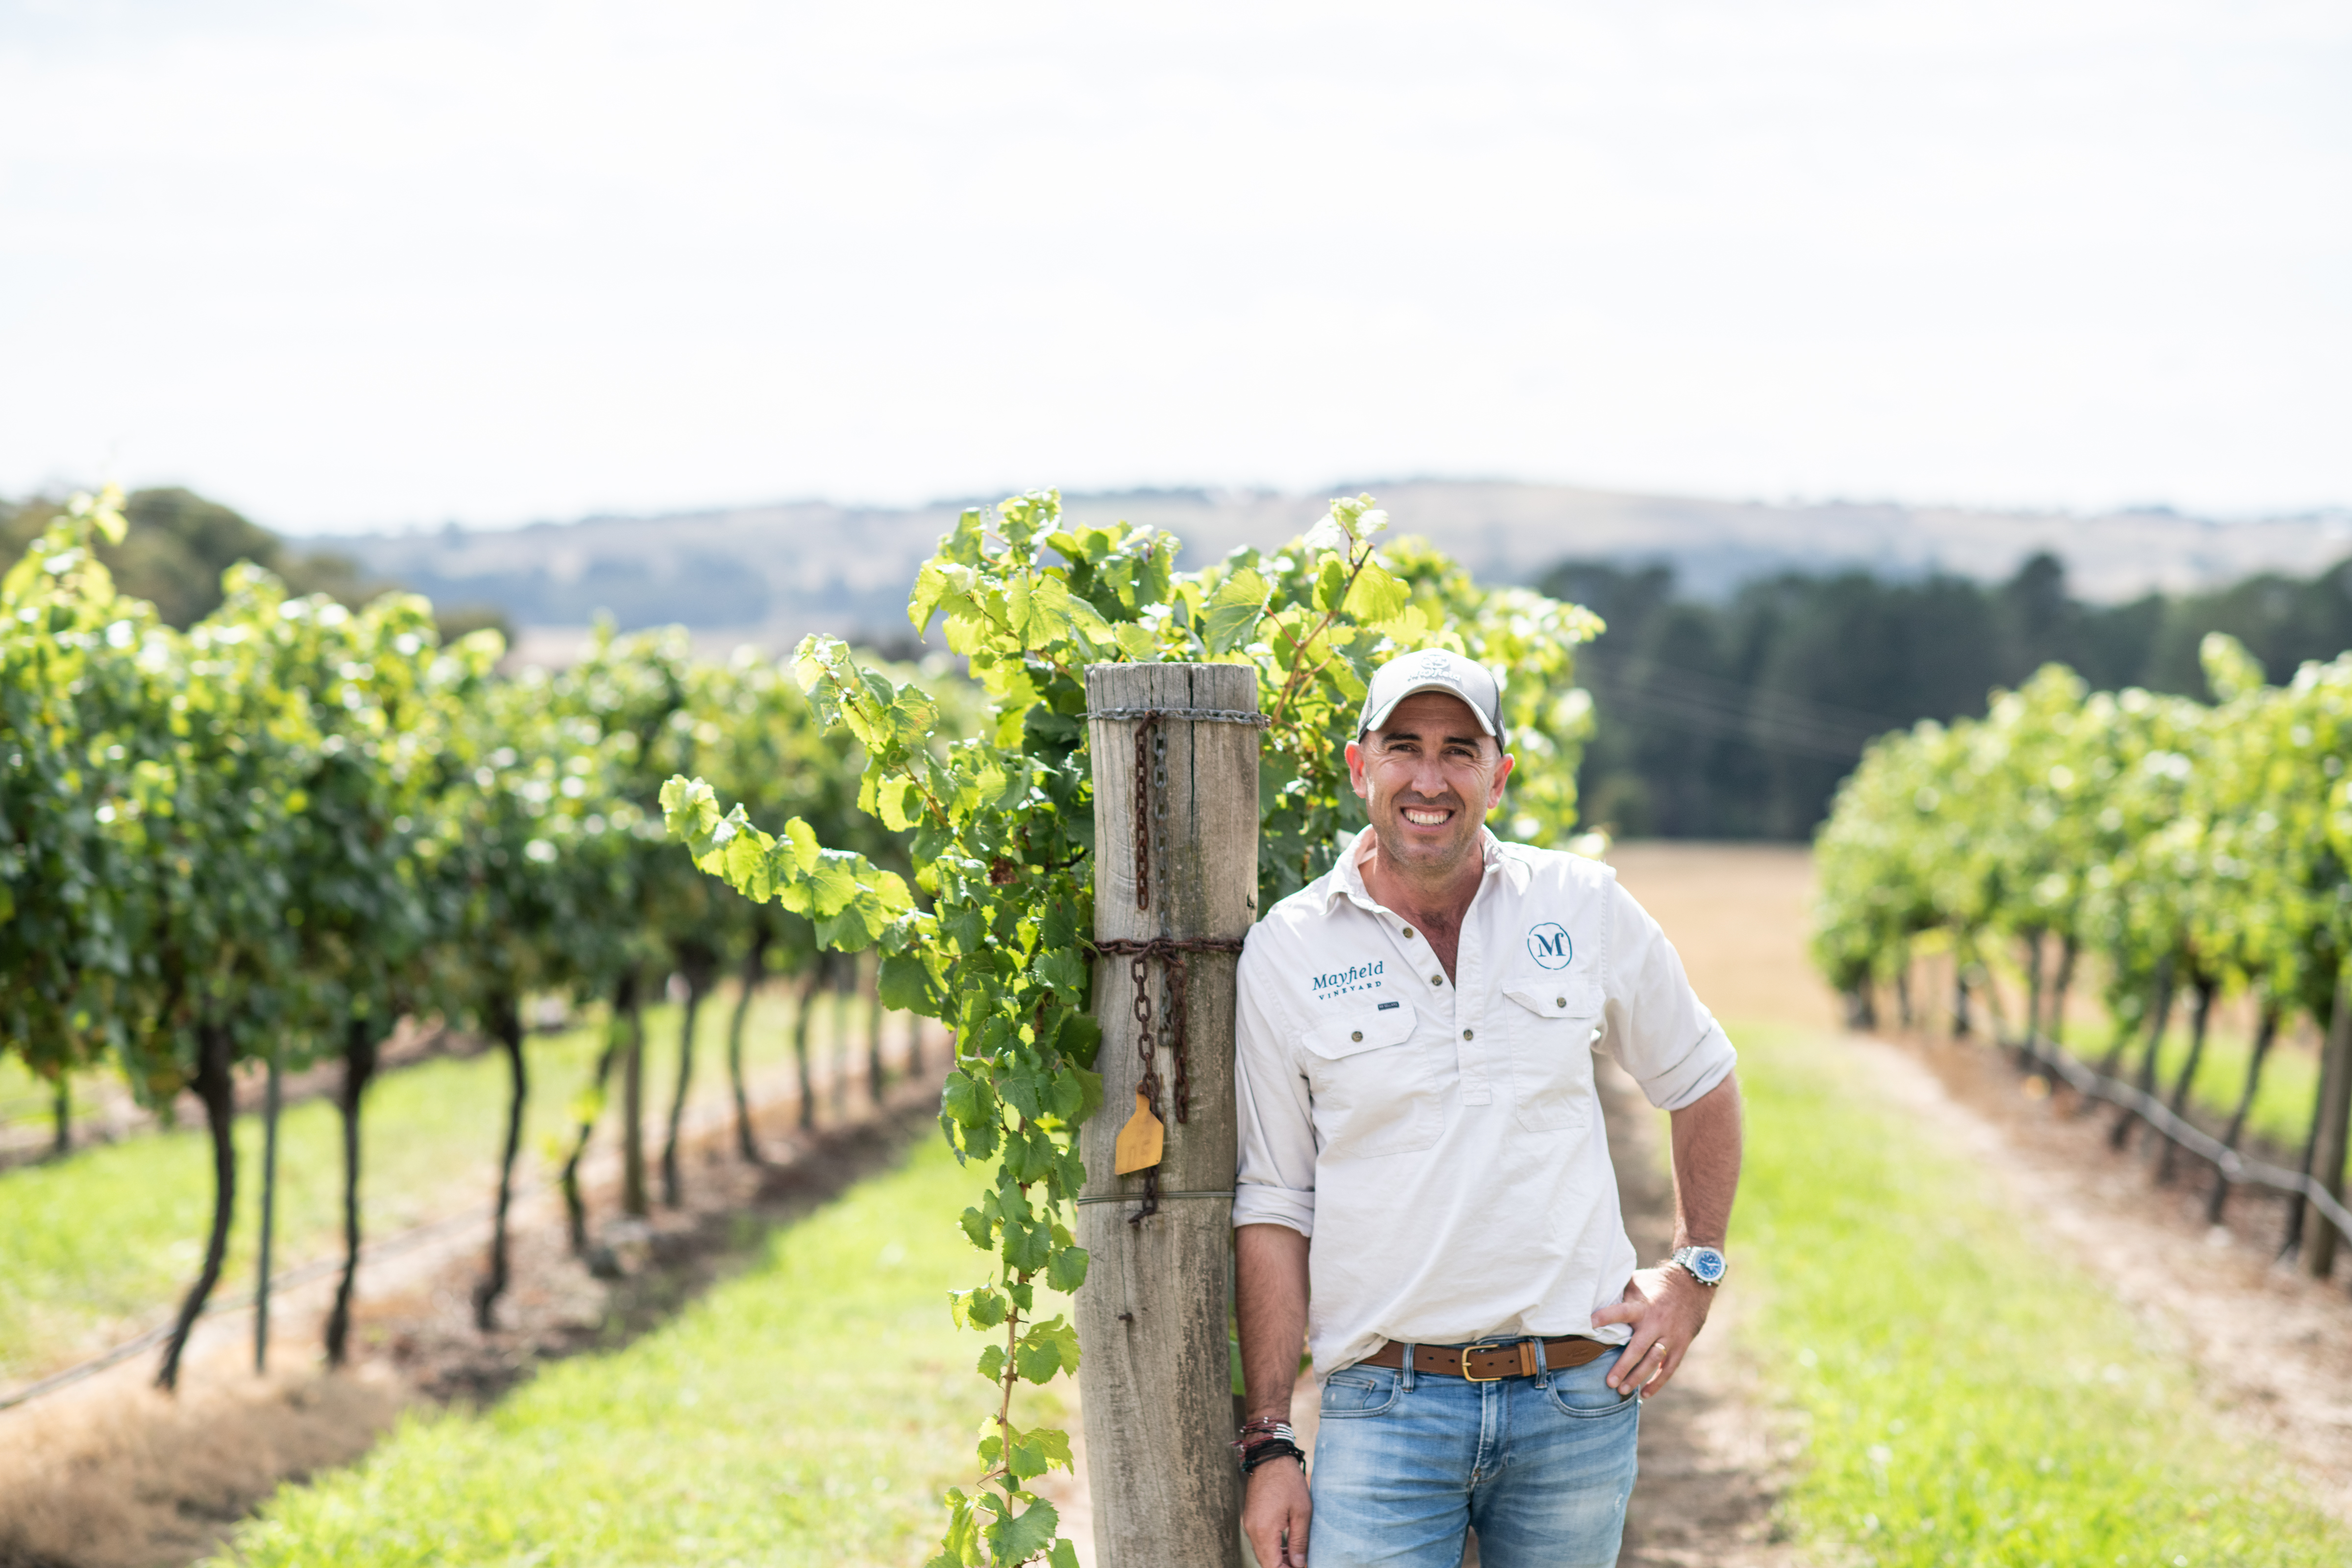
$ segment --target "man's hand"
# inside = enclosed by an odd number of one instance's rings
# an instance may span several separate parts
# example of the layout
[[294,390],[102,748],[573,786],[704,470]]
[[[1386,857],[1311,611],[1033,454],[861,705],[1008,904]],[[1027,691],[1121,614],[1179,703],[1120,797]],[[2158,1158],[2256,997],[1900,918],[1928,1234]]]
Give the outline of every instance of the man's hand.
[[1286,1458],[1268,1461],[1248,1477],[1242,1527],[1261,1568],[1306,1568],[1311,1503],[1309,1490],[1300,1461]]
[[1681,1266],[1639,1270],[1631,1278],[1620,1303],[1602,1308],[1592,1315],[1595,1325],[1621,1322],[1632,1324],[1632,1336],[1607,1380],[1611,1387],[1625,1394],[1640,1388],[1647,1397],[1661,1392],[1678,1368],[1706,1318],[1712,1303],[1713,1289],[1697,1283]]

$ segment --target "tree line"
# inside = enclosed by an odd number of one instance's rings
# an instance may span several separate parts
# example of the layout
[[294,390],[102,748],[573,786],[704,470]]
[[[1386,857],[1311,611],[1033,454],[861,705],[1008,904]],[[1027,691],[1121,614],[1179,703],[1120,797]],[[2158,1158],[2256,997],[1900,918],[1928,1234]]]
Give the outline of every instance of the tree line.
[[[131,490],[120,507],[127,527],[121,541],[100,538],[93,547],[122,593],[152,603],[163,624],[184,631],[222,604],[224,573],[246,562],[269,571],[297,596],[323,592],[350,607],[401,584],[373,578],[352,556],[331,551],[290,549],[278,536],[226,506],[176,486]],[[0,501],[0,561],[20,557],[68,503],[38,496],[17,502]],[[494,627],[512,641],[513,626],[504,612],[493,605],[436,605],[435,621],[445,643],[473,630]]]
[[1811,835],[1873,736],[1925,719],[1945,721],[1984,715],[1987,690],[2017,686],[2046,663],[2064,663],[2100,690],[2129,688],[2211,700],[2199,650],[2206,633],[2224,632],[2248,649],[2273,682],[2284,682],[2302,663],[2352,648],[2352,560],[2308,578],[2265,573],[2204,594],[2149,595],[2118,605],[2084,603],[2069,593],[2062,562],[2044,552],[1993,585],[1948,574],[1893,582],[1858,572],[1826,575],[1784,574],[1749,584],[1720,604],[1678,595],[1672,568],[1565,562],[1543,578],[1543,592],[1594,608],[1610,628],[1579,663],[1601,721],[1580,776],[1589,819],[1622,836],[1798,839]]
[[[709,776],[772,816],[803,819],[883,866],[906,863],[902,839],[857,808],[856,746],[821,731],[791,679],[748,650],[724,665],[695,661],[680,631],[599,636],[572,668],[499,677],[495,630],[445,640],[425,600],[392,592],[354,608],[247,562],[223,574],[219,599],[183,629],[113,578],[130,530],[112,493],[53,507],[0,586],[0,1040],[58,1090],[61,1130],[69,1072],[111,1062],[144,1104],[166,1111],[184,1090],[202,1103],[212,1144],[215,1198],[203,1260],[167,1342],[158,1382],[173,1386],[187,1335],[221,1275],[236,1184],[233,1083],[241,1069],[278,1075],[324,1060],[340,1064],[345,1242],[342,1273],[325,1333],[330,1362],[345,1360],[360,1242],[363,1110],[379,1046],[403,1015],[466,1021],[504,1052],[511,1086],[492,1244],[474,1304],[486,1329],[508,1281],[507,1225],[528,1086],[524,1000],[551,993],[609,1006],[609,1029],[561,1179],[575,1250],[588,1244],[581,1158],[615,1079],[622,1106],[624,1207],[642,1215],[648,1205],[643,1007],[673,975],[684,985],[682,1050],[657,1167],[667,1201],[679,1201],[677,1148],[698,1009],[729,973],[742,977],[728,1045],[740,1152],[756,1161],[740,1063],[745,1013],[756,982],[776,972],[802,976],[802,1117],[812,1115],[805,1023],[811,992],[841,968],[805,914],[744,899],[699,873],[665,833],[659,786],[680,770]],[[264,1130],[264,1300],[277,1094]]]

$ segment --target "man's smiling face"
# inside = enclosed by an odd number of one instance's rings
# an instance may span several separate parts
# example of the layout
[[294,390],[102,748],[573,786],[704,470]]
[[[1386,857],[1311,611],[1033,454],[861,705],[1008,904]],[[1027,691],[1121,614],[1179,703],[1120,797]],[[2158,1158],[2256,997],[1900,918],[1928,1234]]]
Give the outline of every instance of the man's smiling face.
[[1354,791],[1363,799],[1383,858],[1396,871],[1416,879],[1442,879],[1477,855],[1480,830],[1486,813],[1499,803],[1513,761],[1481,727],[1465,701],[1443,692],[1424,691],[1407,697],[1391,711],[1384,725],[1346,748]]

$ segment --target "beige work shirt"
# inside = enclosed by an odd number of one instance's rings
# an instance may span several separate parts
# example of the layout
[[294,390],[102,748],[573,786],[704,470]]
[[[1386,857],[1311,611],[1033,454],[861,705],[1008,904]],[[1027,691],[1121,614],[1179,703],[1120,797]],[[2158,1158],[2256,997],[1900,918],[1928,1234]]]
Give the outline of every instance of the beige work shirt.
[[1692,990],[1672,944],[1600,861],[1502,842],[1486,835],[1484,877],[1465,917],[1451,984],[1424,937],[1368,895],[1359,864],[1361,838],[1329,873],[1275,907],[1250,932],[1240,962],[1236,1059],[1239,1156],[1234,1224],[1284,1224],[1311,1237],[1309,1345],[1319,1377],[1393,1342],[1453,1344],[1492,1336],[1584,1334],[1622,1343],[1624,1325],[1593,1326],[1591,1314],[1621,1297],[1637,1259],[1624,1231],[1591,1053],[1607,1049],[1660,1109],[1677,1110],[1706,1095],[1733,1069],[1735,1049]]

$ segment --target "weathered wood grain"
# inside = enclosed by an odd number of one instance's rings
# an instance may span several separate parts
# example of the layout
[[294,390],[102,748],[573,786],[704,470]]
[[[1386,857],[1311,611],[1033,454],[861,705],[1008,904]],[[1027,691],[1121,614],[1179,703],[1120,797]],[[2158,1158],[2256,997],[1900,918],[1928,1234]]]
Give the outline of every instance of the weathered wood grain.
[[[1161,1568],[1172,1563],[1238,1568],[1240,1485],[1228,1449],[1233,1423],[1227,1330],[1231,1260],[1230,1197],[1163,1196],[1159,1212],[1133,1225],[1145,1176],[1114,1176],[1114,1142],[1141,1078],[1129,960],[1106,957],[1094,965],[1094,1012],[1105,1027],[1100,1057],[1105,1108],[1082,1131],[1088,1196],[1125,1199],[1080,1205],[1076,1235],[1092,1257],[1088,1281],[1076,1297],[1097,1568]],[[1153,756],[1150,910],[1136,909],[1132,783],[1138,722],[1094,720],[1097,940],[1244,937],[1255,913],[1259,731],[1246,725],[1169,719],[1160,721]],[[1158,1184],[1164,1194],[1231,1194],[1235,1169],[1234,954],[1188,955],[1190,1120],[1175,1120],[1172,1065],[1161,1052],[1165,1141]],[[1256,710],[1255,672],[1238,665],[1117,665],[1088,669],[1088,709]],[[1169,998],[1156,961],[1150,977],[1155,1017],[1165,1019]]]

